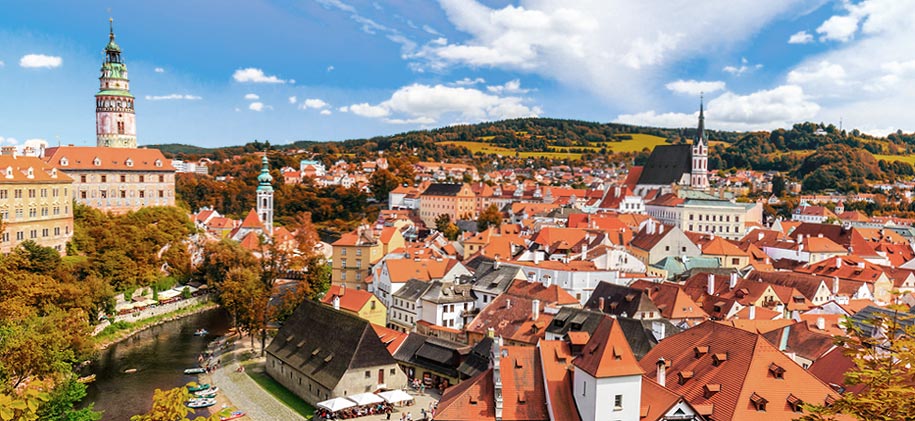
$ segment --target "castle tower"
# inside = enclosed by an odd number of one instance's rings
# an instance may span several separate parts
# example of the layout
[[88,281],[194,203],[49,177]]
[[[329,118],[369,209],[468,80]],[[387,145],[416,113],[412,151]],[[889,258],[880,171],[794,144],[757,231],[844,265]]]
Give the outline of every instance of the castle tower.
[[115,36],[113,32],[113,20],[110,19],[109,43],[105,46],[105,60],[102,65],[100,79],[100,91],[96,94],[97,140],[97,146],[102,147],[133,148],[137,147],[134,105],[134,96],[130,93],[128,75],[126,66],[121,59],[121,49],[115,41]]
[[257,203],[256,208],[257,213],[268,235],[272,237],[273,231],[273,191],[272,182],[273,178],[269,172],[268,158],[265,151],[262,160],[262,170],[258,177],[258,185],[256,192]]
[[702,99],[700,99],[700,111],[696,138],[692,146],[691,155],[692,168],[691,169],[690,186],[694,189],[705,190],[709,188],[708,173],[708,143],[705,136],[704,119],[704,105]]

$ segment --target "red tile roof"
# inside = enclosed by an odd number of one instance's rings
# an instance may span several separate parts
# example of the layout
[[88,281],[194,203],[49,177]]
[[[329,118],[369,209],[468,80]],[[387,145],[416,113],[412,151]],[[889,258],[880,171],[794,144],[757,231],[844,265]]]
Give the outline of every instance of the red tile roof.
[[[46,148],[44,161],[64,171],[71,170],[107,170],[130,171],[155,171],[174,172],[175,169],[159,150],[142,148],[137,149],[127,148],[61,146]],[[94,165],[97,157],[99,165]]]
[[[4,155],[0,157],[0,184],[11,183],[70,183],[74,180],[63,172],[59,172],[53,166],[49,165],[38,157]],[[33,173],[29,178],[29,169]]]
[[321,299],[322,303],[333,305],[333,297],[340,297],[340,308],[357,314],[372,298],[374,295],[366,291],[352,288],[347,288],[337,285],[332,285]]
[[543,305],[554,304],[561,306],[581,304],[578,300],[564,289],[555,284],[546,287],[542,282],[530,282],[526,280],[514,280],[505,293],[509,295],[531,299],[539,299]]
[[[546,387],[546,392],[549,396],[553,420],[580,421],[581,419],[573,396],[572,373],[570,369],[573,358],[568,343],[554,340],[555,341],[541,341],[538,345]],[[568,332],[571,333],[583,333],[587,336],[587,332]]]
[[573,361],[574,365],[596,378],[601,378],[636,375],[643,373],[623,333],[622,329],[614,319],[605,317],[600,322],[592,334],[590,339],[583,349],[581,355]]

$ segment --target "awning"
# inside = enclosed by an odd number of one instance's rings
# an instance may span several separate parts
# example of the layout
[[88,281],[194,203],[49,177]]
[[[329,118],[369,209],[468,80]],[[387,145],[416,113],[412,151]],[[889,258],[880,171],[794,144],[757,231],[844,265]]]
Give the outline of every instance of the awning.
[[408,401],[412,401],[414,398],[402,390],[396,389],[397,390],[386,391],[377,394],[388,403],[396,403]]
[[384,399],[372,393],[363,393],[346,397],[350,400],[361,406],[375,404],[384,402]]
[[336,412],[344,409],[356,406],[354,402],[347,399],[338,397],[321,402],[317,403],[316,406],[327,410],[332,412]]
[[163,291],[158,293],[158,298],[161,302],[161,300],[166,300],[177,297],[181,295],[181,292],[173,289],[168,289],[170,290]]

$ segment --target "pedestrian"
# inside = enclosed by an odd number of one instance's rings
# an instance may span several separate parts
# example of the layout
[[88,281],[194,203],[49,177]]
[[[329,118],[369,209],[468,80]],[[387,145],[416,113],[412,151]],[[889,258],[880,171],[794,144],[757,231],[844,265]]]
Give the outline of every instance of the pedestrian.
[[386,419],[386,420],[390,420],[391,418],[391,412],[387,412]]

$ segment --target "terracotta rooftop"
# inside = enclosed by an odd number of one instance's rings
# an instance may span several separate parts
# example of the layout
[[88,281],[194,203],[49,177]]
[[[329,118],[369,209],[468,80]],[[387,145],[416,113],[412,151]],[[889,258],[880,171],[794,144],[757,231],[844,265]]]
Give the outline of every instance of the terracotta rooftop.
[[642,374],[643,371],[631,350],[620,326],[613,318],[603,318],[595,331],[591,334],[591,338],[582,350],[582,354],[573,361],[574,365],[596,378],[602,378]]
[[46,148],[44,160],[51,165],[63,171],[72,170],[87,170],[152,171],[174,172],[176,170],[158,149],[134,148],[91,147],[87,146],[61,146]]
[[372,298],[373,294],[363,290],[358,290],[354,288],[347,288],[337,285],[332,285],[321,299],[321,303],[332,305],[334,297],[340,297],[340,309],[349,311],[357,314]]
[[1,155],[0,158],[0,184],[13,183],[72,183],[73,179],[64,173],[59,171],[38,157],[23,156]]

